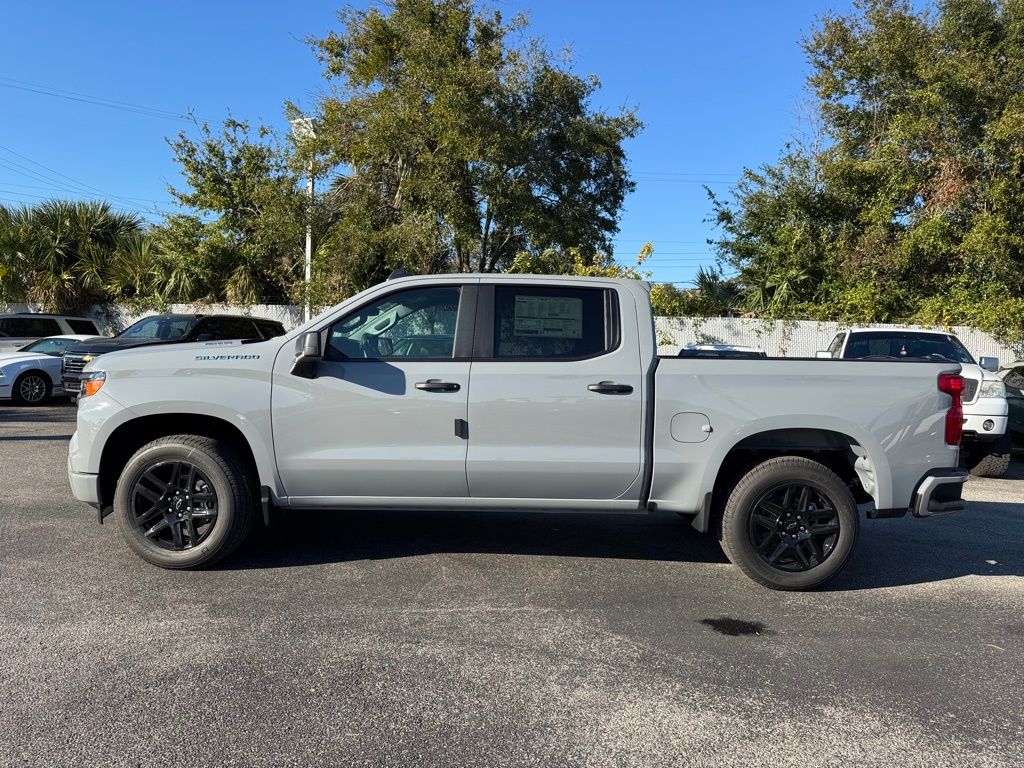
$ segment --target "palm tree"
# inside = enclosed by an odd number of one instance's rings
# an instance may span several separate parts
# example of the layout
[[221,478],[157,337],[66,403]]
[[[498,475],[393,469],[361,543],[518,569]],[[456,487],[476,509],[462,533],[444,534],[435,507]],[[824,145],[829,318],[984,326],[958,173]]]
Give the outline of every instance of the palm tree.
[[718,316],[729,316],[733,314],[739,297],[739,290],[734,280],[724,278],[720,272],[714,267],[707,267],[703,266],[699,267],[693,282],[697,292],[701,306],[706,314]]
[[142,232],[142,220],[135,215],[114,211],[107,202],[48,200],[34,207],[14,210],[0,208],[0,263],[5,269],[0,281],[5,294],[20,293],[22,298],[39,303],[51,311],[78,312],[108,298],[108,278],[120,238]]

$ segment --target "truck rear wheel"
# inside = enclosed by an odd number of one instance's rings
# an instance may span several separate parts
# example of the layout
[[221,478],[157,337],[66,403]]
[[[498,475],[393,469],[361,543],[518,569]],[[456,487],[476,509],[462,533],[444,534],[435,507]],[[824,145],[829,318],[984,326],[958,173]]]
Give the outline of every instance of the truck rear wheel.
[[229,446],[210,438],[191,435],[175,435],[158,439],[142,447],[127,463],[118,481],[113,506],[120,531],[129,547],[149,563],[168,569],[193,569],[209,566],[233,553],[250,533],[254,520],[255,496],[243,462]]
[[753,580],[769,588],[781,590],[806,590],[824,584],[841,570],[855,547],[859,531],[859,512],[850,490],[836,474],[822,464],[805,458],[788,456],[770,459],[754,467],[737,482],[725,504],[721,528],[721,545],[728,558]]
[[1009,435],[1005,434],[993,441],[985,442],[976,442],[961,448],[962,462],[972,476],[998,478],[1004,476],[1009,468],[1011,457],[1011,447]]

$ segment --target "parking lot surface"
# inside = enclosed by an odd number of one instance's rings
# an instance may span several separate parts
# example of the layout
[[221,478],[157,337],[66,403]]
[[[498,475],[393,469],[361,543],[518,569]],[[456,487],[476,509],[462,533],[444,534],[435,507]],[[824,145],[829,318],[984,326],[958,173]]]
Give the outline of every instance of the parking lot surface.
[[1015,462],[1008,479],[969,481],[967,510],[946,518],[864,521],[859,548],[844,573],[823,592],[773,593],[750,582],[725,561],[716,544],[675,516],[507,513],[292,513],[216,571],[164,572],[130,554],[111,524],[100,527],[92,510],[72,500],[65,478],[66,444],[75,427],[73,405],[0,410],[0,766],[631,765],[1024,766],[1024,465]]

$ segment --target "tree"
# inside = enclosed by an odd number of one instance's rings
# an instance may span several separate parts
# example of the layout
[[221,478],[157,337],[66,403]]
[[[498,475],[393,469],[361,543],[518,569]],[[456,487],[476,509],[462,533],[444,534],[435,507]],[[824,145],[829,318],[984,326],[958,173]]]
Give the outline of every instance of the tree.
[[805,315],[854,321],[976,322],[1006,338],[1021,338],[1024,325],[1024,161],[1024,4],[1018,0],[944,0],[919,11],[904,0],[859,0],[850,16],[825,16],[804,44],[812,69],[809,82],[825,134],[822,147],[788,146],[777,164],[746,172],[730,202],[712,197],[723,238],[718,245],[722,260],[735,269],[752,308],[773,316]]
[[267,127],[251,128],[248,123],[227,118],[219,136],[203,123],[195,140],[182,131],[170,144],[188,187],[169,190],[184,211],[170,215],[154,234],[166,256],[164,286],[170,297],[181,300],[201,299],[242,303],[285,303],[295,298],[294,291],[301,278],[307,204],[298,184],[300,178],[286,144],[279,142]]
[[13,210],[0,206],[0,290],[5,301],[26,301],[38,303],[48,310],[69,313],[82,312],[94,304],[108,299],[113,256],[123,239],[141,234],[143,222],[134,215],[115,211],[105,202],[49,200],[31,208],[23,207]]
[[632,109],[610,114],[589,106],[599,81],[574,75],[535,41],[517,47],[512,41],[526,26],[521,16],[506,24],[500,13],[482,11],[474,0],[395,0],[385,8],[347,9],[341,14],[342,30],[312,42],[334,87],[319,105],[319,130],[326,155],[346,172],[332,186],[339,203],[337,229],[330,235],[327,252],[361,277],[357,282],[377,280],[399,264],[425,272],[450,269],[492,271],[508,268],[519,253],[541,254],[548,250],[608,251],[623,200],[634,186],[626,168],[623,142],[637,134],[641,126]]

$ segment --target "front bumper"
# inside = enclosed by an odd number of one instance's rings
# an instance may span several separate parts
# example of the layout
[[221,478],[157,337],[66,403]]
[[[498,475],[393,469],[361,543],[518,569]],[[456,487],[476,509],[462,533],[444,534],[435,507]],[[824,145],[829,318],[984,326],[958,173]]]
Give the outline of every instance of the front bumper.
[[[1008,418],[1005,412],[1001,415],[965,414],[963,426],[965,441],[976,440],[983,441],[987,439],[993,440],[1004,435],[1007,429]],[[986,421],[992,425],[990,429],[985,428]]]
[[78,500],[96,507],[100,507],[100,487],[98,474],[82,473],[73,471],[69,457],[67,473],[73,496]]
[[928,517],[933,515],[949,513],[963,509],[962,488],[968,477],[967,469],[958,468],[934,469],[929,471],[919,484],[914,494],[911,511],[915,517]]

